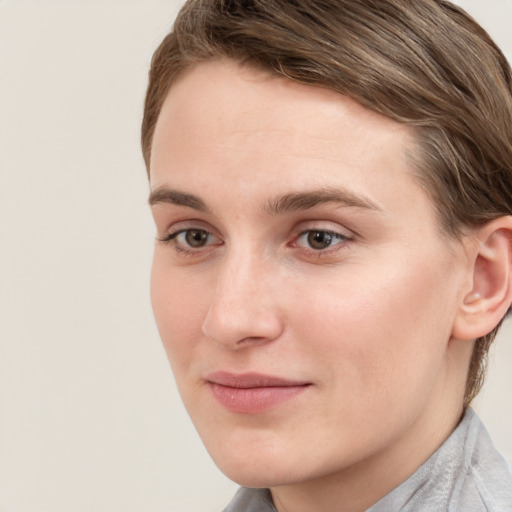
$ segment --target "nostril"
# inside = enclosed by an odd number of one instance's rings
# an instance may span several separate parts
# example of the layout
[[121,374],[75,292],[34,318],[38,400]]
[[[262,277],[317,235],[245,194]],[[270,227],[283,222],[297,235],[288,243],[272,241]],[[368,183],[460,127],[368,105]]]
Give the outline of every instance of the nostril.
[[272,341],[267,338],[261,337],[246,337],[238,342],[238,346],[241,348],[247,345],[257,345],[264,344],[270,341]]

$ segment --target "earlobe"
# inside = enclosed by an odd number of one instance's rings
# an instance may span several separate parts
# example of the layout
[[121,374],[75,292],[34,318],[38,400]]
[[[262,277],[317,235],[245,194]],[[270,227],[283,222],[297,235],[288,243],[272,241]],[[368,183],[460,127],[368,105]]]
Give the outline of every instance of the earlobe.
[[474,231],[472,238],[475,242],[471,250],[471,289],[463,296],[453,328],[452,336],[457,339],[472,340],[488,334],[495,328],[506,314],[512,302],[512,216],[506,216],[495,219]]

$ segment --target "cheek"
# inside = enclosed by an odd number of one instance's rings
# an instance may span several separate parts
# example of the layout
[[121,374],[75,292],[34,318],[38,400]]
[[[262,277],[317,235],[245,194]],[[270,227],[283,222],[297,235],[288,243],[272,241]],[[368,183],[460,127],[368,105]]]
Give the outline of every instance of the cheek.
[[394,258],[394,265],[381,265],[377,271],[353,267],[351,272],[345,272],[322,283],[318,282],[304,301],[304,294],[298,293],[292,303],[298,332],[305,346],[308,356],[326,369],[325,377],[355,394],[355,402],[368,402],[368,397],[372,396],[381,401],[393,400],[403,393],[413,394],[415,385],[421,387],[431,382],[441,361],[451,330],[450,298],[451,292],[444,273],[427,261],[419,261],[414,265],[400,265],[399,260]]
[[185,273],[172,272],[170,268],[155,255],[151,273],[151,299],[153,310],[160,335],[173,371],[179,378],[180,368],[187,367],[194,358],[194,353],[197,342],[202,336],[201,327],[205,312],[204,302],[205,290],[193,279]]

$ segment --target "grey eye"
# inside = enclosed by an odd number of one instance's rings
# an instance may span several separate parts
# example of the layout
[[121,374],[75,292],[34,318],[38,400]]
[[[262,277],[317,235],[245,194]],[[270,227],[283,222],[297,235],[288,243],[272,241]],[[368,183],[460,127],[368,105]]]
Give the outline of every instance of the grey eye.
[[312,249],[316,251],[321,251],[342,243],[348,240],[349,238],[339,233],[327,230],[314,229],[302,232],[297,239],[296,245],[303,248]]
[[208,242],[210,234],[207,231],[194,229],[189,229],[191,230],[187,230],[182,234],[184,235],[185,243],[189,246],[193,248],[200,248],[206,246]]

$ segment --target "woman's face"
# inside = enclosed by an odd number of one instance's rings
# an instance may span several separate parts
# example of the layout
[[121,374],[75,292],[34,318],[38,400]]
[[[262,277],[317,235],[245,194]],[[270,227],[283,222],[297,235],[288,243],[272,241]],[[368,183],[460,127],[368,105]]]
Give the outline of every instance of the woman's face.
[[315,480],[376,462],[383,453],[415,459],[412,450],[442,417],[453,386],[450,332],[464,282],[465,255],[461,245],[448,242],[439,229],[431,201],[413,177],[408,153],[415,150],[409,129],[368,110],[352,100],[331,91],[301,85],[220,60],[195,65],[173,85],[161,112],[154,137],[151,166],[152,209],[157,228],[151,291],[156,320],[185,405],[210,454],[225,474],[246,486],[273,486]]

